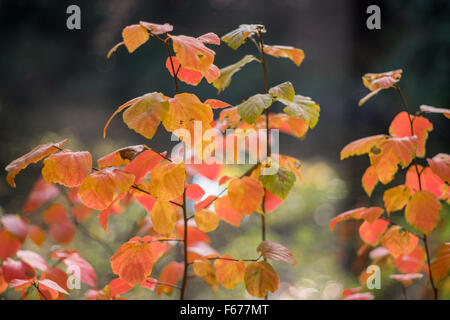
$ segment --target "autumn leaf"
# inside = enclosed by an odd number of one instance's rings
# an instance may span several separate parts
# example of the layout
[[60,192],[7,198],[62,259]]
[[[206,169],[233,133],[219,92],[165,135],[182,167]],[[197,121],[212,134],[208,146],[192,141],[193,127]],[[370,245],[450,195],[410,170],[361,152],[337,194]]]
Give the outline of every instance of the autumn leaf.
[[108,167],[92,173],[82,183],[78,192],[78,196],[84,205],[90,208],[98,210],[105,210],[113,201],[115,193],[121,194],[127,192],[134,182],[135,177],[131,174],[113,167]]
[[404,230],[399,226],[392,226],[384,235],[381,241],[381,243],[390,253],[394,258],[396,258],[404,254],[408,254],[413,251],[416,247],[418,243],[418,237],[411,233]]
[[228,196],[232,207],[239,212],[250,215],[260,207],[264,193],[264,189],[262,183],[259,181],[249,177],[244,177],[240,179],[236,178],[231,181],[228,186]]
[[213,81],[213,85],[217,90],[218,88],[218,93],[219,93],[227,88],[231,82],[232,77],[236,72],[240,71],[242,67],[249,63],[253,61],[258,61],[258,59],[252,55],[245,55],[242,59],[235,63],[226,67],[220,69],[220,75],[217,79]]
[[312,130],[318,122],[320,111],[320,106],[315,102],[311,98],[299,95],[295,95],[293,102],[284,99],[278,98],[277,100],[287,106],[282,110],[288,115],[294,117],[300,117],[309,123],[309,126]]
[[143,21],[140,21],[139,24],[155,35],[158,35],[170,32],[173,30],[173,26],[167,23],[161,24],[151,23]]
[[437,283],[441,282],[442,280],[446,279],[450,271],[450,242],[445,242],[439,250],[436,258],[431,265],[431,269],[433,276],[434,281]]
[[47,202],[55,198],[59,193],[59,188],[53,184],[47,183],[42,179],[44,178],[39,178],[34,184],[30,193],[28,196],[26,201],[22,209],[23,213],[28,214],[36,211],[40,207]]
[[134,183],[139,184],[146,174],[152,170],[155,166],[163,160],[163,155],[164,157],[166,153],[160,154],[150,149],[146,150],[135,157],[132,161],[127,164],[123,170],[134,175],[135,179]]
[[26,222],[20,216],[12,214],[7,214],[0,217],[0,222],[4,229],[8,231],[10,234],[14,236],[19,240],[23,242],[25,239],[27,235],[28,231],[28,227]]
[[406,112],[400,112],[394,119],[391,124],[389,128],[389,132],[392,136],[401,137],[405,137],[412,136],[411,129],[411,122],[412,120],[413,131],[414,135],[418,138],[417,149],[416,153],[418,157],[425,157],[425,144],[428,137],[428,132],[433,131],[433,125],[429,120],[424,117],[420,116],[414,116],[410,115]]
[[450,109],[444,108],[438,108],[431,106],[426,105],[422,105],[420,106],[420,110],[421,112],[432,113],[439,113],[444,115],[445,117],[450,119]]
[[161,272],[159,278],[159,282],[164,283],[171,284],[172,286],[160,285],[157,289],[157,295],[160,296],[163,292],[170,296],[172,294],[173,288],[182,277],[184,268],[184,264],[173,261],[166,265]]
[[134,24],[136,25],[131,25],[124,28],[122,32],[123,41],[125,45],[129,52],[130,53],[134,52],[135,50],[143,44],[148,41],[149,37],[149,34],[147,30],[141,25]]
[[142,238],[136,237],[122,245],[110,259],[112,271],[131,286],[133,286],[144,281],[147,277],[151,275],[155,259],[151,244],[140,240]]
[[173,48],[175,52],[177,58],[181,65],[187,69],[197,71],[203,74],[205,74],[214,60],[215,52],[204,45],[203,41],[193,37],[181,35],[177,36],[170,35],[172,42]]
[[55,154],[51,155],[43,161],[44,165],[42,172],[42,176],[47,183],[58,183],[71,188],[80,186],[84,180],[89,174],[92,168],[92,157],[90,153],[86,151],[76,152],[67,149]]
[[360,207],[362,208],[353,209],[340,214],[332,219],[329,224],[330,230],[333,231],[337,223],[351,219],[363,219],[371,223],[375,222],[383,213],[385,211],[379,207]]
[[193,70],[188,69],[181,65],[176,56],[168,57],[165,65],[172,77],[174,76],[174,69],[178,79],[190,85],[195,86],[199,84],[204,76],[209,83],[211,83],[215,80],[220,76],[220,72],[219,68],[215,65],[211,64],[208,69],[204,75],[200,72]]
[[24,169],[29,165],[37,162],[41,160],[50,154],[57,152],[67,141],[66,139],[56,143],[52,143],[42,144],[36,147],[31,151],[8,164],[5,169],[8,172],[6,180],[10,186],[15,187],[16,185],[14,179],[17,174],[23,169]]
[[160,234],[170,234],[174,230],[177,219],[174,209],[170,203],[166,201],[162,201],[158,200],[154,205],[151,214],[151,218],[153,223],[153,227],[156,232]]
[[211,262],[205,259],[198,259],[200,260],[195,260],[192,265],[193,270],[195,275],[204,279],[204,280],[208,285],[212,286],[215,292],[218,288],[218,282],[216,276],[216,272]]
[[[445,199],[448,195],[448,186],[438,175],[434,174],[432,170],[428,167],[423,168],[422,166],[418,165],[416,166],[411,166],[406,173],[406,177],[405,184],[410,188],[412,193],[422,190],[426,190],[432,192],[437,198],[441,199]],[[420,184],[419,182],[418,175],[418,171],[420,174]]]
[[[42,245],[45,240],[46,236],[43,230],[37,226],[29,225],[28,228],[28,235],[31,240],[38,246],[42,246]],[[0,261],[1,259],[1,253],[0,255]],[[0,241],[0,242],[4,243],[1,240]]]
[[217,199],[214,203],[214,209],[217,214],[219,218],[232,225],[236,227],[239,227],[243,218],[245,214],[238,211],[234,209],[231,205],[229,197],[227,195]]
[[25,280],[32,279],[35,275],[34,269],[26,263],[22,261],[13,260],[12,258],[7,258],[2,265],[2,273],[4,278],[8,283],[14,279],[18,279]]
[[289,249],[278,243],[269,241],[262,241],[257,248],[257,251],[261,253],[262,256],[269,259],[273,259],[273,260],[286,262],[293,265],[296,265],[296,261]]
[[184,163],[176,164],[172,162],[164,161],[155,166],[151,174],[150,181],[148,185],[149,190],[152,195],[160,200],[167,201],[173,200],[177,198],[182,195],[184,191],[184,187],[186,176],[186,172]]
[[216,213],[206,209],[201,209],[203,210],[196,211],[194,214],[194,218],[198,228],[202,231],[206,232],[210,232],[214,230],[218,227],[219,223],[219,218]]
[[0,261],[12,256],[19,250],[21,246],[21,242],[14,236],[6,230],[4,229],[0,231],[0,244],[1,242],[0,251]]
[[411,162],[414,157],[417,144],[417,137],[413,136],[411,137],[392,137],[381,141],[376,147],[372,148],[369,154],[370,161],[375,170],[379,180],[384,184],[390,183],[394,177],[398,169],[398,164],[403,168],[407,167]]
[[287,81],[269,89],[269,93],[274,97],[283,99],[289,101],[294,102],[295,91],[291,82]]
[[230,104],[220,100],[216,99],[208,99],[204,101],[204,105],[205,104],[209,105],[212,109],[221,109],[226,108],[231,106]]
[[264,45],[264,53],[278,58],[280,57],[287,58],[293,61],[297,66],[298,67],[300,66],[305,57],[304,51],[300,49],[295,48],[291,46],[273,45]]
[[389,189],[384,192],[383,200],[385,205],[386,210],[388,213],[395,211],[401,210],[407,203],[411,195],[410,188],[406,185],[399,185],[401,186],[394,187]]
[[432,171],[448,183],[450,183],[450,157],[448,154],[440,153],[430,159],[427,159],[429,165]]
[[362,77],[363,83],[371,92],[359,101],[358,105],[361,106],[377,93],[383,89],[389,88],[396,84],[400,79],[402,75],[402,69],[381,73],[367,73]]
[[75,234],[75,227],[71,221],[67,212],[64,206],[58,203],[54,203],[45,210],[44,215],[44,221],[48,224],[50,224],[50,235],[52,239],[58,243],[63,244],[67,244],[71,242]]
[[362,184],[363,188],[368,196],[370,197],[375,187],[378,183],[378,178],[375,171],[374,167],[370,166],[369,166],[364,173],[362,177]]
[[241,260],[235,262],[233,257],[229,255],[223,255],[219,257],[221,258],[215,260],[214,265],[216,269],[216,277],[218,282],[227,289],[230,290],[234,289],[236,285],[237,285],[244,280],[244,276],[246,271],[246,267],[245,262]]
[[351,156],[363,155],[370,152],[372,148],[373,148],[380,142],[386,139],[388,137],[385,135],[376,135],[359,139],[348,144],[341,150],[340,157],[341,160],[345,159]]
[[263,111],[271,106],[273,101],[270,94],[256,94],[251,97],[237,106],[237,111],[242,119],[244,119],[248,124],[253,124],[257,118]]
[[388,277],[391,279],[393,279],[399,282],[405,286],[411,285],[413,281],[414,280],[423,278],[423,274],[419,273],[409,273],[407,274],[393,274]]
[[272,293],[278,290],[280,281],[279,276],[273,268],[269,263],[262,261],[257,262],[251,262],[247,267],[244,278],[247,291],[250,295],[257,297],[262,298],[266,295],[268,291],[272,292]]
[[378,219],[371,223],[367,221],[364,221],[362,225],[360,226],[359,231],[360,236],[363,241],[368,244],[372,246],[376,246],[380,240],[382,235],[387,228],[389,224],[389,222],[383,219]]
[[118,167],[125,164],[129,163],[136,155],[144,150],[144,145],[133,145],[135,146],[130,146],[119,149],[108,154],[97,160],[100,169],[107,167]]
[[405,213],[406,221],[416,229],[422,233],[427,234],[431,231],[436,227],[437,223],[440,219],[439,212],[441,208],[441,205],[437,197],[432,193],[428,191],[424,190],[425,191],[419,191],[414,193],[406,206]]
[[[187,231],[187,239],[188,239],[187,243],[188,247],[192,247],[200,243],[210,243],[210,239],[206,233],[193,226],[188,226]],[[176,233],[179,238],[184,238],[184,227],[182,223],[176,225]]]
[[415,249],[409,254],[404,254],[400,256],[394,260],[394,265],[400,272],[408,274],[409,273],[415,273],[419,272],[424,268],[425,264],[426,255],[425,251],[423,247],[418,244]]
[[186,197],[191,200],[196,201],[198,201],[204,196],[205,192],[198,184],[189,184],[186,189]]
[[279,167],[277,172],[272,175],[264,175],[262,178],[262,182],[265,188],[271,192],[278,197],[284,200],[286,199],[296,180],[296,176],[291,170],[281,167]]
[[265,33],[266,31],[264,25],[254,24],[241,24],[238,28],[228,33],[221,37],[222,41],[226,43],[230,47],[235,50],[236,50],[245,42],[246,38],[250,36],[259,31]]

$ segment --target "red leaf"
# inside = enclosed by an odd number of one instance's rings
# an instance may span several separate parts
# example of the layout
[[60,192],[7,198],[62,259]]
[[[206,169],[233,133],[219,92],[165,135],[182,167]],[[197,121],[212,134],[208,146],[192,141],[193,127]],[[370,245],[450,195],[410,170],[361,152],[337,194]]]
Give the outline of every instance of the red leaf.
[[431,192],[440,199],[444,199],[447,195],[448,187],[445,182],[428,167],[423,168],[419,165],[417,165],[417,169],[420,174],[420,186],[417,172],[415,166],[411,166],[407,171],[405,184],[411,189],[412,193],[419,191],[421,186],[421,190],[426,190]]
[[35,269],[45,272],[46,270],[47,272],[49,268],[47,262],[37,253],[32,251],[26,250],[19,250],[17,253],[18,258],[22,261],[26,263]]
[[449,183],[450,183],[450,156],[447,154],[440,153],[435,156],[431,159],[427,159],[428,162],[433,172]]
[[422,246],[418,245],[411,253],[402,255],[395,259],[394,262],[395,267],[397,267],[400,272],[405,273],[415,273],[420,272],[423,268],[425,264],[426,253]]
[[245,214],[240,212],[236,210],[232,207],[228,196],[227,195],[217,199],[214,204],[214,208],[217,214],[221,219],[234,226],[239,227],[242,220]]
[[162,156],[158,153],[152,150],[146,150],[138,155],[129,163],[125,166],[124,171],[132,174],[136,177],[134,183],[136,184],[140,183],[143,177],[149,172],[159,163],[160,163],[163,158],[166,154],[166,152],[162,153]]
[[359,231],[360,236],[363,241],[370,245],[375,246],[377,245],[382,235],[387,228],[389,224],[389,222],[383,219],[378,219],[373,222],[374,223],[369,223],[368,221],[364,221],[364,223],[360,226]]
[[195,184],[190,184],[186,189],[186,197],[191,200],[194,201],[198,201],[204,196],[205,192],[199,185]]
[[405,212],[405,216],[408,223],[421,232],[427,234],[433,230],[436,226],[440,218],[439,212],[442,207],[437,197],[432,193],[428,191],[419,191],[414,193],[406,206]]
[[363,219],[371,223],[372,223],[376,220],[383,214],[384,210],[379,207],[373,207],[365,208],[367,207],[363,207],[351,210],[350,210],[338,215],[330,221],[329,226],[331,231],[333,231],[337,223],[347,220],[352,219]]
[[[73,250],[60,250],[53,253],[52,256],[53,258],[62,259],[64,264],[68,267],[78,267],[80,270],[80,279],[83,283],[87,284],[92,287],[96,287],[96,275],[94,270],[92,266],[84,259],[80,255],[77,251]],[[74,276],[78,275],[74,272]]]
[[373,166],[369,166],[366,170],[362,177],[362,185],[365,191],[369,197],[370,197],[375,187],[378,183],[378,181],[379,181],[374,168]]
[[28,227],[27,225],[19,216],[11,214],[7,214],[7,215],[2,216],[0,220],[6,230],[19,239],[19,240],[24,241],[28,233]]
[[37,210],[41,206],[45,203],[55,198],[59,193],[59,189],[55,185],[47,183],[42,179],[44,178],[39,178],[34,185],[26,201],[22,210],[25,213],[31,213]]
[[[183,274],[184,268],[184,264],[173,261],[166,265],[161,272],[159,277],[159,281],[163,283],[167,283],[172,285],[176,285],[181,278]],[[157,289],[157,295],[159,296],[163,293],[165,293],[170,296],[174,288],[170,286],[159,285]]]
[[7,258],[3,263],[2,267],[2,271],[4,279],[9,282],[13,279],[18,279],[27,280],[33,278],[35,275],[33,268],[27,264],[21,261],[17,261],[10,258]]

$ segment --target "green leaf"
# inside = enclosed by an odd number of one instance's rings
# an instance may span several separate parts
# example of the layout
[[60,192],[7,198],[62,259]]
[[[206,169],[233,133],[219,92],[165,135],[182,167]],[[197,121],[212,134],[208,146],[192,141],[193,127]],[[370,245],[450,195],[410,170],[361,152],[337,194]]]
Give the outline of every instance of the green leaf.
[[256,94],[237,106],[237,111],[241,118],[245,120],[248,124],[253,124],[258,117],[263,111],[265,109],[271,106],[272,102],[273,102],[272,98],[270,94]]
[[229,86],[232,77],[236,72],[240,71],[243,66],[250,62],[254,61],[258,61],[258,59],[252,55],[246,55],[239,61],[233,64],[228,66],[221,69],[220,70],[220,76],[213,82],[213,86],[217,89],[219,93]]
[[300,116],[304,120],[308,122],[311,129],[314,128],[318,121],[320,112],[320,106],[310,98],[299,95],[294,95],[294,101],[292,102],[285,99],[276,99],[287,106],[282,110],[290,116],[294,116],[295,117]]
[[294,102],[295,91],[291,82],[288,81],[271,88],[268,92],[273,96],[278,98],[287,100],[291,102]]
[[296,180],[295,174],[290,170],[284,167],[280,167],[276,174],[270,175],[263,175],[262,180],[263,186],[275,195],[280,198],[284,200],[288,195]]
[[244,43],[246,38],[257,32],[258,32],[258,28],[261,32],[266,32],[265,27],[259,24],[242,24],[236,29],[230,32],[223,36],[222,36],[221,40],[227,44],[230,47],[235,50],[236,50]]

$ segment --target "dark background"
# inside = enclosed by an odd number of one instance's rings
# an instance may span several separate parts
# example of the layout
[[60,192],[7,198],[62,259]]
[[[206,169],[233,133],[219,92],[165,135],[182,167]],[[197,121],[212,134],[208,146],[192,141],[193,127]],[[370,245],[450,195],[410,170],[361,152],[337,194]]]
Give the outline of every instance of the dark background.
[[[173,34],[200,35],[211,31],[221,36],[243,23],[258,23],[266,25],[265,44],[291,45],[304,50],[306,57],[299,69],[288,59],[267,58],[269,87],[288,80],[293,83],[297,93],[311,97],[321,105],[321,115],[318,125],[300,142],[289,136],[282,136],[280,151],[311,163],[324,161],[333,167],[341,179],[347,182],[348,196],[341,204],[345,210],[366,199],[360,184],[360,178],[368,164],[367,158],[339,161],[339,152],[348,142],[370,135],[387,132],[389,124],[400,109],[400,100],[394,90],[384,90],[360,109],[357,101],[369,92],[361,83],[361,76],[367,72],[381,72],[402,68],[404,73],[400,83],[413,113],[422,104],[449,107],[450,2],[446,0],[379,1],[341,0],[198,0],[136,1],[120,0],[98,1],[58,1],[0,0],[0,37],[1,41],[0,64],[0,167],[5,167],[9,162],[32,149],[35,145],[63,137],[69,137],[68,148],[90,150],[96,158],[117,148],[133,144],[144,143],[158,150],[170,150],[170,136],[160,129],[152,142],[129,130],[118,117],[110,125],[107,141],[102,139],[102,129],[110,114],[123,102],[148,92],[158,91],[170,96],[174,94],[173,82],[165,67],[166,51],[157,41],[150,41],[131,55],[122,47],[108,60],[105,53],[120,40],[122,27],[142,21],[174,24]],[[250,96],[264,91],[260,66],[253,62],[234,76],[231,85],[218,98],[235,105]],[[2,171],[0,179],[0,206],[4,212],[17,213],[39,173],[39,166],[31,166],[26,174],[16,176],[17,189],[10,188],[5,181],[6,172]],[[427,144],[428,157],[448,150],[449,132],[447,120],[438,114],[430,117],[435,127]],[[215,64],[223,67],[235,62],[248,53],[256,54],[250,41],[235,52],[224,44],[213,48],[216,52]],[[367,30],[366,25],[366,7],[376,3],[381,7],[382,30]],[[81,7],[81,30],[67,30],[66,25],[66,9],[72,3]],[[217,97],[215,89],[204,81],[197,88],[181,83],[181,91],[193,92],[203,100]],[[374,195],[382,194],[379,187]]]

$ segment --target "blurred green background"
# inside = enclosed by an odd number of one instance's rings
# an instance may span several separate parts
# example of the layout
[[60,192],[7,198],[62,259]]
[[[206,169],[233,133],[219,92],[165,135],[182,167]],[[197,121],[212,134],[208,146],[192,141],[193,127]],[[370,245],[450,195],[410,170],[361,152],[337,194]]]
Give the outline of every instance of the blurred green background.
[[[450,2],[443,0],[382,1],[320,0],[158,0],[54,1],[0,0],[0,34],[2,41],[0,65],[0,162],[1,168],[39,143],[68,138],[67,148],[91,151],[95,159],[122,146],[144,143],[158,150],[170,150],[170,135],[160,129],[152,142],[131,131],[118,119],[113,120],[106,141],[101,138],[102,129],[110,114],[123,102],[147,92],[158,91],[170,96],[174,94],[173,82],[165,67],[166,51],[158,42],[151,41],[131,55],[121,48],[108,60],[105,53],[120,40],[122,27],[141,21],[174,24],[174,33],[198,36],[212,31],[221,36],[243,23],[260,23],[266,25],[265,43],[291,46],[304,49],[306,57],[299,69],[290,60],[267,57],[269,87],[290,80],[299,94],[310,96],[322,106],[319,124],[301,141],[282,135],[280,152],[302,160],[302,179],[284,204],[268,216],[268,239],[282,243],[290,247],[299,263],[294,267],[274,262],[281,276],[281,289],[273,296],[284,299],[337,298],[340,289],[358,285],[357,277],[367,261],[355,255],[359,246],[355,225],[341,234],[331,234],[327,223],[334,215],[353,207],[380,203],[383,188],[377,187],[371,200],[366,197],[360,185],[360,177],[369,163],[365,157],[339,162],[339,151],[349,142],[371,134],[386,133],[390,122],[400,109],[400,102],[394,90],[384,91],[361,108],[356,107],[358,100],[367,93],[360,80],[365,72],[380,72],[401,68],[405,71],[400,84],[413,112],[422,104],[449,107]],[[253,257],[260,238],[258,217],[254,214],[239,230],[221,222],[220,228],[211,234],[212,244],[219,252],[245,257]],[[39,166],[32,166],[16,178],[17,189],[10,188],[5,181],[6,171],[0,174],[0,208],[2,213],[19,213],[30,189],[39,174]],[[233,77],[231,85],[218,98],[233,104],[264,90],[260,65],[250,64]],[[87,223],[87,227],[117,248],[143,209],[136,204],[122,215],[111,219],[111,234],[106,236],[94,215]],[[77,233],[76,240],[68,247],[75,247],[97,268],[100,288],[110,280],[109,253],[96,243]],[[428,156],[448,151],[449,126],[444,117],[429,116],[435,127],[427,144]],[[221,288],[215,296],[200,278],[190,283],[188,298],[246,298],[243,288],[230,292]],[[233,63],[247,53],[256,54],[250,42],[235,52],[224,44],[216,48],[215,64],[222,67]],[[66,25],[66,7],[75,3],[81,7],[81,30],[67,30]],[[382,30],[368,30],[366,9],[369,4],[379,4],[382,16]],[[181,91],[193,92],[203,100],[217,97],[217,90],[204,81],[196,88],[181,83]],[[380,298],[403,298],[400,286],[387,278],[387,273],[383,281],[383,290],[375,293]],[[433,238],[432,251],[437,250],[437,243],[450,240],[450,226],[448,221]],[[130,298],[154,298],[154,294],[143,288],[124,295]],[[422,297],[423,279],[410,289],[412,297]],[[82,289],[70,298],[81,298],[84,293]],[[48,253],[52,244],[48,240],[43,250]],[[449,218],[448,209],[445,205],[442,215]],[[7,292],[6,298],[18,297],[15,293]]]

